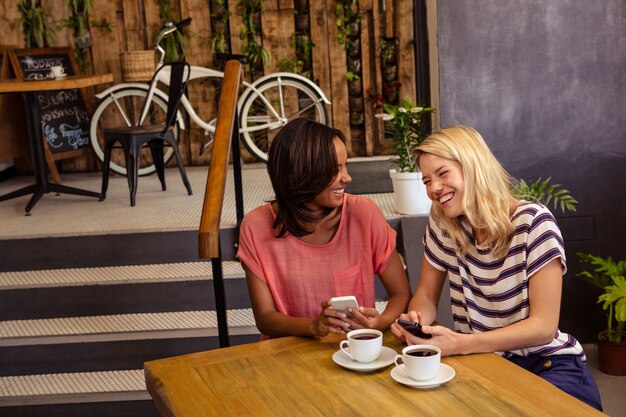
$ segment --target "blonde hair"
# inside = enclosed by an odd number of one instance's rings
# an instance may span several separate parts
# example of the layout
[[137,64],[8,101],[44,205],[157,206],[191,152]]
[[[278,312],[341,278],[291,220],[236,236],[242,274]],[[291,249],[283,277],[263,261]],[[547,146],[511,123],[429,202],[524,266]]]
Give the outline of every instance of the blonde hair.
[[480,243],[489,246],[496,257],[505,256],[511,241],[515,229],[510,217],[510,206],[518,202],[511,192],[511,186],[514,180],[504,169],[492,153],[479,133],[473,128],[461,125],[443,128],[426,138],[416,150],[417,163],[423,154],[431,154],[460,163],[463,172],[465,188],[462,203],[464,215],[454,218],[447,218],[439,205],[432,205],[431,215],[436,222],[448,230],[456,241],[459,249],[464,253],[471,243],[462,226],[462,221],[466,220],[474,230],[481,230],[485,235],[485,241]]

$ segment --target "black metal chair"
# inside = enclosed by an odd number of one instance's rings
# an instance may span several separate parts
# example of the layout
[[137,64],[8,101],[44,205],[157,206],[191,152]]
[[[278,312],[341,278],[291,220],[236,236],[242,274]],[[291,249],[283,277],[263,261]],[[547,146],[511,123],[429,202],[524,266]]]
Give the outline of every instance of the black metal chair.
[[[125,157],[128,185],[129,185],[131,206],[135,206],[139,165],[138,160],[141,150],[145,144],[149,147],[163,191],[166,190],[164,171],[163,146],[172,146],[183,182],[190,196],[193,193],[183,165],[174,131],[177,113],[181,98],[186,89],[190,75],[190,64],[179,62],[164,65],[157,70],[153,78],[167,66],[171,69],[166,120],[164,124],[147,124],[139,126],[126,126],[104,129],[105,144],[104,149],[102,193],[102,199],[106,198],[106,193],[108,188],[109,166],[113,145],[117,142],[121,144]],[[150,103],[146,102],[144,107]]]

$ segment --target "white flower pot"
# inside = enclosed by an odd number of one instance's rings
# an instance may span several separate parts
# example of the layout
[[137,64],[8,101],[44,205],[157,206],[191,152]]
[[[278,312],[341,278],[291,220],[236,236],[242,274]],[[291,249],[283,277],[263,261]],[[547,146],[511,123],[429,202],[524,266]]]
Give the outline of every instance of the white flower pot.
[[396,211],[402,214],[416,215],[419,214],[429,214],[432,202],[427,196],[425,187],[422,181],[422,172],[398,172],[395,168],[389,171],[392,182],[394,193],[394,197],[396,205]]

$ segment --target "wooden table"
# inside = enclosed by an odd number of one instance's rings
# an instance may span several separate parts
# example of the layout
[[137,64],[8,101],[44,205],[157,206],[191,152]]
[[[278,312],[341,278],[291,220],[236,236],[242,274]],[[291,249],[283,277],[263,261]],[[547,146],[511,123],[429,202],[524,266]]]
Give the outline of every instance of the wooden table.
[[42,81],[6,80],[0,80],[0,93],[22,93],[25,100],[28,130],[31,146],[31,150],[35,175],[35,183],[4,195],[0,197],[0,201],[6,200],[29,194],[33,194],[25,209],[27,215],[41,197],[45,194],[50,192],[71,194],[88,196],[100,198],[101,194],[99,193],[53,183],[48,181],[48,175],[43,147],[43,138],[39,111],[35,99],[36,92],[79,88],[100,84],[113,82],[112,74],[99,74],[101,75],[71,76],[61,79],[46,80]]
[[[144,367],[147,387],[157,407],[163,416],[193,417],[208,416],[410,416],[604,416],[600,412],[558,389],[551,384],[495,354],[481,354],[443,358],[443,362],[456,369],[456,377],[446,384],[432,389],[422,390],[400,385],[389,376],[394,365],[369,373],[362,373],[346,370],[333,362],[332,357],[342,337],[334,335],[321,339],[290,337],[147,362]],[[400,353],[403,346],[387,331],[384,344]]]

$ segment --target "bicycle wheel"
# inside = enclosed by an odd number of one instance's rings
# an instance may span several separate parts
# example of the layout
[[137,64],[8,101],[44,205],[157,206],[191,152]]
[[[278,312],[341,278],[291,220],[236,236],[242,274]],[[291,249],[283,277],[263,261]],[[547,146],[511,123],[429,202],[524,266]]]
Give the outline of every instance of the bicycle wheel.
[[250,92],[241,106],[240,123],[240,129],[245,147],[259,160],[266,162],[269,148],[274,137],[287,122],[293,119],[303,117],[327,125],[327,116],[324,102],[319,94],[309,86],[297,79],[286,76],[277,76],[266,81],[256,87],[257,91]]
[[[90,141],[96,155],[102,163],[104,156],[104,140],[103,129],[128,125],[137,125],[147,92],[147,90],[135,88],[129,88],[116,91],[103,98],[97,106],[92,117],[90,127]],[[147,114],[142,124],[158,124],[165,123],[167,111],[167,102],[161,97],[154,95]],[[153,173],[156,169],[150,152],[148,148],[142,149],[139,159],[139,168],[138,175],[142,176]],[[126,175],[126,170],[124,154],[122,148],[112,148],[110,169],[121,175]],[[168,147],[164,154],[164,160],[166,164],[173,156],[173,149]],[[174,134],[177,140],[179,136],[179,126],[175,125]]]

